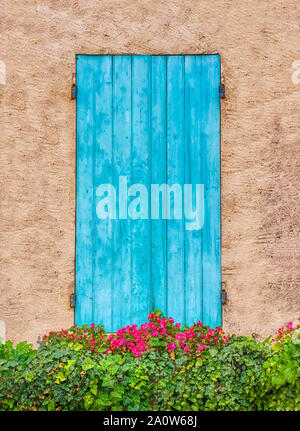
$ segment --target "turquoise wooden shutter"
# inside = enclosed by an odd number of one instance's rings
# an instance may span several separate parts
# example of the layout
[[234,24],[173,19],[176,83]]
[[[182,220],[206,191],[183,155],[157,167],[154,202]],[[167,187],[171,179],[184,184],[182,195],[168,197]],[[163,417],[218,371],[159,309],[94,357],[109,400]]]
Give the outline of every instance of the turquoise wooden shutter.
[[[218,55],[156,56],[92,56],[78,55],[77,60],[77,181],[76,238],[76,296],[75,319],[78,325],[88,323],[103,324],[108,332],[130,324],[144,322],[154,306],[179,322],[191,324],[198,319],[213,327],[221,324],[220,209],[220,105],[219,101],[220,59]],[[179,184],[183,193],[185,184],[204,184],[204,223],[201,229],[188,230],[186,217],[173,219],[175,207],[175,194],[170,194],[169,204],[171,211],[169,220],[162,217],[162,207],[158,218],[152,218],[151,184]],[[143,184],[147,191],[148,218],[131,219],[127,210],[133,200],[141,194],[119,196],[119,178],[126,178],[128,188],[134,184]],[[109,209],[115,201],[116,218],[99,218],[97,211],[102,200],[109,195]],[[101,195],[102,184],[111,184],[116,190],[116,200],[107,192]],[[182,194],[182,213],[184,214],[184,193]]]

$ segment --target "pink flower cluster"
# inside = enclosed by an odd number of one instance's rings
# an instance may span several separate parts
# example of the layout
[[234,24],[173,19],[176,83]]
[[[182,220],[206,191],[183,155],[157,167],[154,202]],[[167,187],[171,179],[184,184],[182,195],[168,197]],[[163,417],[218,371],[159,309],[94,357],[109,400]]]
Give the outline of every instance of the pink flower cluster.
[[106,351],[106,354],[109,354],[110,352],[121,351],[123,352],[130,351],[137,357],[141,356],[143,352],[149,351],[149,341],[150,335],[144,327],[146,325],[142,325],[139,329],[136,324],[131,326],[127,326],[121,329],[120,328],[114,336],[114,334],[110,335],[107,339],[109,346]]
[[57,332],[50,331],[48,335],[43,335],[42,340],[43,344],[54,340],[61,339],[68,340],[69,342],[80,343],[84,344],[86,348],[92,351],[98,351],[96,347],[101,346],[105,342],[106,338],[105,332],[102,327],[97,327],[93,322],[90,326],[85,328],[81,327],[78,328],[76,325],[68,329],[62,329]]
[[109,354],[131,352],[135,357],[139,357],[143,354],[153,349],[157,350],[161,352],[166,351],[170,354],[173,359],[177,355],[181,355],[185,354],[189,355],[196,354],[197,357],[201,357],[201,352],[209,346],[214,345],[220,346],[229,341],[221,328],[211,329],[204,327],[200,321],[182,329],[180,323],[175,323],[173,318],[167,318],[162,316],[162,312],[149,313],[148,321],[139,327],[135,324],[119,329],[115,334],[107,335],[102,327],[98,327],[93,324],[88,328],[79,328],[75,325],[67,331],[63,329],[58,332],[50,332],[48,336],[44,335],[43,339],[43,343],[51,342],[51,340],[60,339],[66,339],[70,342],[81,343],[89,350],[99,353],[100,351]]
[[294,322],[294,323],[291,321],[286,324],[286,325],[279,328],[276,336],[270,340],[274,343],[281,342],[288,336],[292,335],[295,331],[300,329],[300,316],[298,319],[298,322]]
[[116,334],[109,336],[107,340],[110,344],[106,352],[108,354],[118,351],[125,352],[132,352],[135,357],[139,357],[144,353],[154,348],[154,343],[151,343],[151,339],[156,339],[155,348],[161,350],[165,350],[170,353],[173,358],[178,351],[180,355],[185,353],[189,355],[193,353],[199,354],[205,349],[205,345],[209,345],[228,342],[228,338],[224,334],[221,328],[213,329],[205,329],[200,321],[196,324],[195,322],[192,327],[180,331],[181,323],[175,323],[173,318],[162,317],[158,314],[150,313],[148,317],[149,322],[142,324],[138,329],[137,325],[128,326],[118,330]]
[[[43,336],[43,344],[63,340],[73,343],[80,343],[86,348],[96,353],[104,353],[109,354],[130,352],[134,357],[139,357],[151,350],[155,350],[161,352],[168,352],[173,359],[178,355],[194,355],[201,358],[203,351],[211,346],[215,346],[220,347],[224,344],[230,341],[221,328],[211,329],[202,325],[203,324],[199,321],[190,327],[186,326],[182,328],[180,323],[174,323],[174,319],[163,317],[161,312],[157,311],[154,313],[150,313],[148,317],[148,321],[139,327],[134,324],[120,329],[114,334],[107,335],[102,326],[96,326],[92,324],[88,327],[78,327],[75,325],[67,330],[62,329],[60,332],[49,332],[49,334]],[[290,322],[285,326],[280,327],[277,334],[272,340],[273,343],[283,342],[288,337],[292,335],[296,330],[300,330],[300,317],[296,323]]]

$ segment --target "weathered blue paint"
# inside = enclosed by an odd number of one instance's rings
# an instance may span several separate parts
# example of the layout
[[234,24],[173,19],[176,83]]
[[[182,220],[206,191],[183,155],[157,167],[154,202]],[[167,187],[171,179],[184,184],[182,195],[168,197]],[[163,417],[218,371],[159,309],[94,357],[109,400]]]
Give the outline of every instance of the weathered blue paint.
[[[201,320],[213,327],[221,324],[220,205],[220,107],[219,102],[220,60],[218,55],[192,56],[81,56],[77,56],[77,183],[76,238],[76,297],[75,320],[77,324],[92,323],[103,324],[108,331],[114,331],[127,324],[144,322],[153,307],[158,308],[176,320],[188,324]],[[184,220],[133,220],[129,219],[101,220],[96,216],[97,195],[96,190],[100,184],[109,183],[117,186],[120,174],[128,177],[128,186],[134,183],[144,183],[150,191],[150,184],[204,184],[205,208],[204,227],[200,230],[189,231],[185,229]],[[150,213],[151,202],[149,194],[148,204]]]

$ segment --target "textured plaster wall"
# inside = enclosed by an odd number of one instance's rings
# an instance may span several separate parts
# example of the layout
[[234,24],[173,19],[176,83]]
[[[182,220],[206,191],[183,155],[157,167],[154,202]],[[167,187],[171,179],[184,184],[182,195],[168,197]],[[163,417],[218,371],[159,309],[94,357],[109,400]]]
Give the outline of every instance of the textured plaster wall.
[[223,311],[224,328],[232,332],[265,335],[287,320],[296,318],[300,314],[299,269],[299,161],[300,83],[292,81],[292,63],[300,58],[299,28],[300,16],[299,1],[229,0],[139,0],[66,1],[62,0],[0,0],[0,59],[2,63],[0,90],[0,318],[6,324],[6,337],[15,340],[27,339],[33,341],[46,331],[72,325],[74,310],[69,307],[69,296],[74,290],[75,192],[75,102],[70,100],[71,77],[75,69],[75,54],[132,53],[155,54],[220,53],[227,98],[222,103],[222,278],[229,297]]

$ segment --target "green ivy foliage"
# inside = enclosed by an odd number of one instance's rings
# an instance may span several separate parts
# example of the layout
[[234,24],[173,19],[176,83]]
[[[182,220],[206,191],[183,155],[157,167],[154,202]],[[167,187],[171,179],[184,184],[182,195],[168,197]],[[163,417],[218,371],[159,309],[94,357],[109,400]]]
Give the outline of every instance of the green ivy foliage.
[[234,410],[299,410],[300,400],[299,372],[300,338],[297,334],[272,348],[266,343],[259,342],[247,337],[234,337],[226,344],[221,347],[212,347],[203,352],[202,358],[184,355],[173,359],[167,352],[163,353],[153,350],[139,358],[133,357],[130,353],[112,355],[96,354],[85,348],[79,343],[53,343],[41,346],[36,352],[25,342],[18,344],[14,350],[12,343],[8,342],[0,347],[0,410],[101,410],[113,411],[132,410],[139,411],[148,410],[161,411]]
[[262,410],[278,411],[282,410],[289,411],[300,411],[300,335],[299,328],[296,332],[281,338],[281,342],[274,344],[270,356],[263,364],[256,383],[255,390],[250,391],[249,395],[251,401],[256,403],[257,409]]

